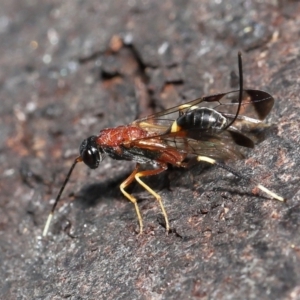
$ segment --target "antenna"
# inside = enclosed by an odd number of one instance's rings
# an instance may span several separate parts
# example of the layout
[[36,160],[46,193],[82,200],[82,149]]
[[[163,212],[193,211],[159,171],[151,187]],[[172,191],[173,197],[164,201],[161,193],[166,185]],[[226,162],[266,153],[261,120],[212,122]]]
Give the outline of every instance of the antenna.
[[78,162],[82,162],[82,157],[80,156],[78,156],[74,161],[70,169],[62,186],[57,196],[53,205],[50,213],[47,219],[43,232],[43,236],[46,236],[48,232],[50,225],[52,219],[54,214],[55,209],[60,199],[62,193],[65,187],[68,182],[71,175],[75,167]]
[[239,77],[239,97],[238,102],[239,102],[236,114],[232,121],[227,125],[225,129],[229,128],[236,120],[239,114],[242,102],[243,92],[243,77],[242,60],[242,55],[240,51],[238,53],[238,59]]

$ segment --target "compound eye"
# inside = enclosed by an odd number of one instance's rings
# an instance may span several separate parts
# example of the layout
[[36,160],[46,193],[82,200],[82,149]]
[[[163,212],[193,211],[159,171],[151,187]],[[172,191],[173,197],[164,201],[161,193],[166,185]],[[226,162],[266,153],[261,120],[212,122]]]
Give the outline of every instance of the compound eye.
[[93,169],[97,168],[99,165],[100,160],[100,156],[98,150],[94,148],[90,148],[92,149],[87,149],[83,151],[81,157],[82,155],[83,162],[88,166]]
[[95,143],[95,141],[94,137],[91,137],[86,140],[83,141],[80,147],[80,154],[84,163],[89,167],[92,169],[94,169],[98,167],[101,160],[101,155]]

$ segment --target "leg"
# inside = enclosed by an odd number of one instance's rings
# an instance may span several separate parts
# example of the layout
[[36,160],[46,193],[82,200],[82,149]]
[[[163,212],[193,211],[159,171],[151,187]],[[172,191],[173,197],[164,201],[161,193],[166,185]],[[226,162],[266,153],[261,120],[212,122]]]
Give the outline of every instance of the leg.
[[155,175],[156,175],[166,170],[167,169],[167,165],[165,164],[161,164],[159,169],[142,171],[135,174],[135,178],[138,183],[145,188],[148,192],[154,196],[159,203],[163,214],[165,219],[166,227],[166,232],[168,233],[170,228],[167,214],[163,205],[161,198],[161,196],[154,191],[139,178],[141,177]]
[[136,198],[131,195],[124,190],[125,188],[131,184],[135,177],[135,176],[137,173],[140,166],[138,163],[135,168],[128,178],[120,185],[120,189],[124,196],[128,199],[134,204],[135,208],[139,223],[140,230],[140,234],[142,233],[143,229],[143,223],[141,215],[138,207]]
[[257,188],[261,190],[273,198],[280,201],[285,202],[286,200],[284,198],[269,190],[265,187],[258,183],[254,180],[250,178],[246,177],[228,166],[224,164],[220,163],[213,159],[205,156],[198,156],[197,159],[200,163],[200,161],[204,161],[210,163],[210,164],[214,164],[224,169],[238,177],[239,177],[252,183],[256,184]]

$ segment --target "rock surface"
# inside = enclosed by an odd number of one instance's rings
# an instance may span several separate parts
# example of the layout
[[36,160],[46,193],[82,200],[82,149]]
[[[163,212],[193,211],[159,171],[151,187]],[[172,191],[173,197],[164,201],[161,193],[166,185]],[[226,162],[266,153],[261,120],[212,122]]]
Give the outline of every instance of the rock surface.
[[[28,1],[5,0],[1,2],[0,23],[0,104],[0,248],[0,299],[300,299],[300,191],[299,117],[300,113],[300,43],[299,39],[300,5],[297,1],[213,1],[120,1]],[[95,172],[82,165],[77,166],[64,193],[48,236],[41,239],[42,230],[51,206],[49,201],[55,197],[83,139],[105,128],[129,123],[137,118],[205,95],[236,89],[237,54],[240,49],[243,53],[245,87],[266,90],[274,96],[276,103],[267,121],[275,125],[267,139],[250,152],[246,160],[229,163],[231,167],[251,176],[289,200],[286,204],[272,200],[224,170],[203,165],[187,170],[173,168],[161,175],[146,180],[163,198],[173,232],[166,236],[159,207],[148,193],[134,184],[130,191],[138,197],[145,225],[145,233],[139,237],[134,207],[120,194],[119,185],[134,167],[131,163],[106,159]]]

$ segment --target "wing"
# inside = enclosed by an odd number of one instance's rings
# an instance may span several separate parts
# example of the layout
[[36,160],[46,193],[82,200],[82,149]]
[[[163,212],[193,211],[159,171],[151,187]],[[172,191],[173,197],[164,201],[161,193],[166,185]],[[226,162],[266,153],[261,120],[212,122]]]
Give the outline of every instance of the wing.
[[147,150],[148,154],[152,153],[162,153],[166,152],[179,154],[183,157],[198,156],[198,155],[207,156],[222,161],[230,159],[240,159],[244,157],[239,148],[232,138],[229,132],[225,131],[221,134],[215,135],[207,134],[202,136],[201,140],[197,140],[189,137],[190,132],[184,131],[172,133],[147,138],[139,139],[130,142],[130,148],[135,148]]
[[[237,112],[239,101],[239,91],[231,91],[231,92],[208,96],[196,99],[179,106],[174,107],[138,120],[134,121],[133,124],[146,130],[151,134],[164,134],[177,118],[193,107],[197,107],[199,108],[204,107],[212,109],[220,113],[227,118],[228,122],[234,118]],[[249,131],[258,124],[268,115],[272,108],[274,103],[273,97],[269,94],[263,91],[257,90],[244,90],[240,111],[239,115],[233,125],[236,129],[240,131],[244,130]]]
[[136,147],[147,148],[147,139],[151,140],[156,139],[156,143],[160,144],[160,149],[163,144],[165,150],[175,150],[187,155],[201,155],[210,157],[220,160],[234,159],[244,157],[239,146],[253,148],[258,129],[264,128],[264,124],[261,122],[268,114],[272,108],[274,101],[273,97],[268,93],[258,90],[244,90],[241,104],[240,113],[232,125],[228,128],[219,131],[205,130],[199,127],[193,127],[175,132],[171,132],[170,128],[177,119],[186,112],[194,107],[201,108],[209,108],[216,111],[226,118],[228,125],[235,118],[238,108],[239,102],[239,91],[235,91],[201,98],[186,103],[135,121],[133,125],[140,127],[149,133],[149,137],[132,141],[131,146]]

